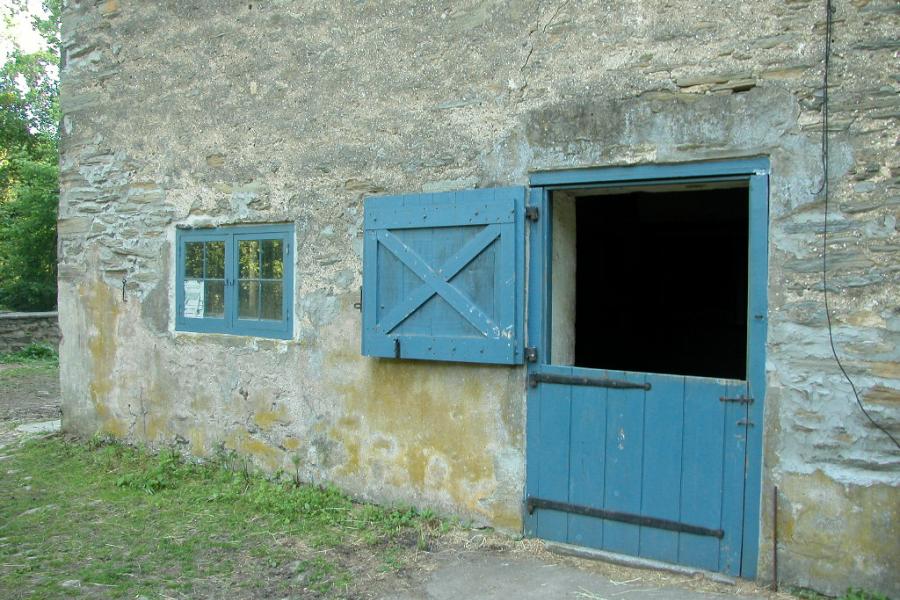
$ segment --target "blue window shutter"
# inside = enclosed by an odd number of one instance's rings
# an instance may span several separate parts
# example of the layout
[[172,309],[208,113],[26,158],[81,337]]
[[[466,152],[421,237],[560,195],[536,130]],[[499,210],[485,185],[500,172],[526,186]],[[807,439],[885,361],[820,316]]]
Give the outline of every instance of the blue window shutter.
[[367,356],[519,365],[523,355],[524,227],[525,187],[469,190],[457,192],[374,197],[366,199],[363,278],[363,316],[362,353]]

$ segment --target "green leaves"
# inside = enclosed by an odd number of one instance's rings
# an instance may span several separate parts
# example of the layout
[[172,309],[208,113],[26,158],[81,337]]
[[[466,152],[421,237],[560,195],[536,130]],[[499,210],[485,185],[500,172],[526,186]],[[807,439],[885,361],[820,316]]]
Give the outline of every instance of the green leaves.
[[[0,68],[0,306],[18,310],[51,310],[56,304],[56,225],[59,194],[58,148],[59,96],[58,84],[60,0],[46,0],[43,4],[48,16],[39,16],[32,19],[33,26],[45,39],[49,49],[28,54],[16,48]],[[24,10],[24,2],[17,0],[7,7],[6,17]]]
[[58,166],[54,163],[28,157],[17,156],[13,159],[18,176],[9,188],[6,201],[0,201],[0,305],[20,310],[51,310],[56,304],[56,283],[57,267],[56,244],[56,225],[59,193],[58,188]]

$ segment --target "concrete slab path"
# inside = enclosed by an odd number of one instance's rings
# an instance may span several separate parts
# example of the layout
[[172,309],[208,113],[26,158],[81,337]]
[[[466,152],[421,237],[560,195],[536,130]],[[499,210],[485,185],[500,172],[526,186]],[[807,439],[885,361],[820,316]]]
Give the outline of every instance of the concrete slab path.
[[35,434],[37,435],[56,432],[60,430],[61,424],[61,420],[56,420],[26,423],[17,426],[15,430],[20,433],[27,434]]
[[773,597],[768,594],[747,593],[738,587],[724,591],[711,592],[661,584],[649,571],[647,577],[636,576],[624,581],[616,581],[601,574],[559,562],[523,555],[477,552],[458,555],[440,564],[419,588],[385,596],[381,600],[542,600],[546,599],[595,600],[706,600],[734,597],[750,600],[763,600]]

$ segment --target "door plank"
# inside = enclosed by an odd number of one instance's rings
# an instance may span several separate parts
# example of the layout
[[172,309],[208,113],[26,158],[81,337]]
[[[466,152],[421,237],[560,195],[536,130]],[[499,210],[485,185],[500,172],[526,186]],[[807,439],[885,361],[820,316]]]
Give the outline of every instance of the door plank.
[[[571,392],[572,396],[572,413],[570,454],[569,501],[574,504],[598,508],[603,506],[604,494],[604,480],[603,476],[606,448],[607,388],[573,387]],[[568,542],[574,544],[601,548],[603,544],[603,521],[592,517],[569,514],[568,527]]]
[[[714,380],[687,377],[685,382],[684,409],[683,462],[682,472],[680,521],[714,529],[720,529],[723,485],[723,458],[725,410],[719,398],[727,394],[727,387]],[[713,571],[719,571],[719,540],[713,537],[681,533],[679,537],[679,562]]]
[[[643,443],[644,390],[636,389],[614,390],[610,389],[607,399],[606,456],[605,484],[604,488],[605,508],[616,511],[639,514],[641,509],[641,494]],[[604,546],[611,551],[634,555],[639,555],[640,526],[610,521],[605,521],[603,531]],[[646,375],[614,371],[610,371],[605,376],[644,384]]]
[[[541,396],[541,386],[528,389],[526,397],[527,406],[526,411],[527,424],[526,429],[526,444],[527,452],[525,465],[526,473],[526,498],[530,496],[539,497],[539,478],[541,470],[541,433],[540,428],[542,407]],[[524,509],[524,532],[526,536],[540,537],[540,532],[538,526],[538,515],[540,511],[529,512]]]
[[[680,514],[685,377],[651,375],[646,376],[652,387],[646,394],[644,413],[644,444],[641,515],[678,521]],[[675,563],[678,559],[678,533],[650,527],[642,527],[640,534],[640,556]]]
[[[571,403],[571,387],[562,385],[546,384],[539,386],[541,407],[540,435],[541,439],[539,462],[538,489],[537,494],[540,498],[568,503],[569,453]],[[538,509],[538,532],[542,538],[566,543],[568,532],[568,513],[542,509]]]
[[[740,403],[725,403],[725,420],[723,480],[724,489],[722,496],[722,527],[725,533],[720,545],[719,567],[721,572],[737,576],[741,570],[742,535],[745,458],[746,454],[747,426],[740,423],[748,419],[748,405]],[[737,382],[727,386],[728,397],[746,396],[748,392],[746,384]]]

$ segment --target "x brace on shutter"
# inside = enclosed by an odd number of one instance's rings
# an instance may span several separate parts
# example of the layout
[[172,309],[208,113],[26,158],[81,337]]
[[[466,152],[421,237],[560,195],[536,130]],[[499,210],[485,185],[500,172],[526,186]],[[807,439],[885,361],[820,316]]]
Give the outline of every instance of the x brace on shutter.
[[500,225],[490,224],[471,239],[458,251],[436,270],[394,234],[387,230],[378,230],[377,235],[378,242],[389,251],[416,275],[423,280],[423,284],[417,288],[382,318],[379,328],[383,333],[389,333],[435,294],[439,295],[462,316],[485,336],[496,337],[500,334],[499,327],[482,311],[476,306],[456,287],[448,282],[501,235]]

